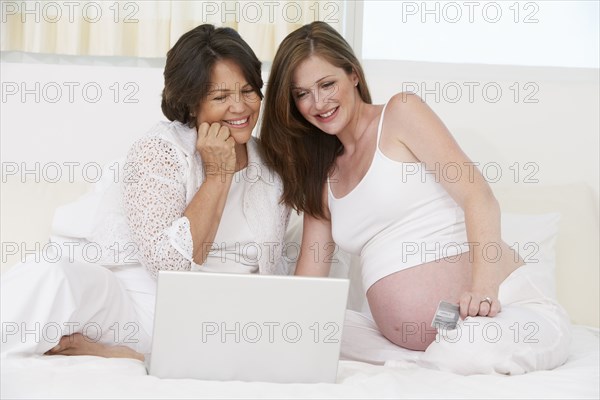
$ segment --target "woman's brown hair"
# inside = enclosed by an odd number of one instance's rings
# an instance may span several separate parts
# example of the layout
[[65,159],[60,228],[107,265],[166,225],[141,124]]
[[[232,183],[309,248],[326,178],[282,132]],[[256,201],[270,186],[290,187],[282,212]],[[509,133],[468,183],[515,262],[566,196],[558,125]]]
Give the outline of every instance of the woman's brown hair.
[[311,56],[315,55],[320,57],[349,74],[354,71],[358,78],[358,92],[363,101],[370,104],[371,99],[362,67],[350,46],[341,35],[326,23],[318,21],[302,27],[288,35],[279,46],[273,62],[267,86],[260,137],[265,159],[281,176],[284,186],[282,201],[297,210],[318,218],[327,218],[323,205],[323,188],[336,158],[343,150],[343,146],[336,136],[326,134],[305,120],[297,109],[292,94],[294,72],[299,65]]
[[263,84],[261,73],[261,63],[251,48],[234,29],[224,27],[216,28],[210,24],[203,24],[182,35],[173,47],[168,51],[164,73],[165,86],[162,95],[161,107],[164,115],[171,121],[178,121],[194,128],[197,120],[194,115],[199,105],[206,97],[211,85],[210,79],[215,64],[219,61],[230,60],[239,66],[247,82],[262,99],[263,95],[261,91]]

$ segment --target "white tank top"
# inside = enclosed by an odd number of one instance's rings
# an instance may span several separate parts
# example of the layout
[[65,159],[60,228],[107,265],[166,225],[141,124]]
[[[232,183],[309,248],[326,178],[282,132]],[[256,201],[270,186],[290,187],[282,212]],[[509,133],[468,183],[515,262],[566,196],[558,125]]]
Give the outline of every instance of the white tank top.
[[226,202],[220,224],[217,231],[212,248],[203,265],[199,266],[198,270],[206,272],[251,273],[256,273],[258,269],[258,260],[259,248],[253,240],[253,236],[243,212],[243,197],[247,183],[241,170],[234,174],[233,179]]
[[463,211],[436,179],[435,175],[426,171],[425,163],[406,163],[393,160],[383,154],[379,146],[386,104],[381,114],[377,134],[377,145],[372,162],[365,176],[351,192],[340,198],[335,198],[328,183],[328,200],[331,216],[332,232],[334,240],[342,249],[353,254],[360,255],[363,272],[380,268],[397,271],[442,258],[456,255],[468,251],[466,230]]

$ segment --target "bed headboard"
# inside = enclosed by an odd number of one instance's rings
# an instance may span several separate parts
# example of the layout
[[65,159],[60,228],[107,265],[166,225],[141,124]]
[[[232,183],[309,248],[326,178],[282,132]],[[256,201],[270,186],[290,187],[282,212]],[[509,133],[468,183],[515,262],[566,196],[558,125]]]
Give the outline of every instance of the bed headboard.
[[599,229],[597,209],[591,188],[584,183],[552,186],[532,185],[517,185],[505,187],[494,187],[494,192],[504,211],[528,214],[538,214],[552,212],[559,212],[561,216],[556,244],[556,285],[558,300],[566,308],[574,323],[589,325],[598,327],[600,314],[600,290]]

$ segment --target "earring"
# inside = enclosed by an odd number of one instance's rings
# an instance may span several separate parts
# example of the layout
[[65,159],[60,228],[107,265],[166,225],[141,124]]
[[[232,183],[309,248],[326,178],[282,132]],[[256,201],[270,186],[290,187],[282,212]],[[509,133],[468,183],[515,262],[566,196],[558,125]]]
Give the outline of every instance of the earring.
[[357,87],[359,82],[356,82],[354,86]]

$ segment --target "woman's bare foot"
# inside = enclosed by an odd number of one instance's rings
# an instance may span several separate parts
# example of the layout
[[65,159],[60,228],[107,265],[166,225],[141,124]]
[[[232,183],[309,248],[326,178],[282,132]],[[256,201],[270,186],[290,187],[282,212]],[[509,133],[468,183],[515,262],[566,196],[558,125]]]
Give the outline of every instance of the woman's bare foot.
[[135,351],[129,347],[120,345],[115,346],[111,346],[93,341],[84,337],[81,333],[75,333],[68,336],[63,336],[60,340],[58,345],[44,353],[47,355],[90,355],[111,358],[132,358],[144,361],[144,355]]

